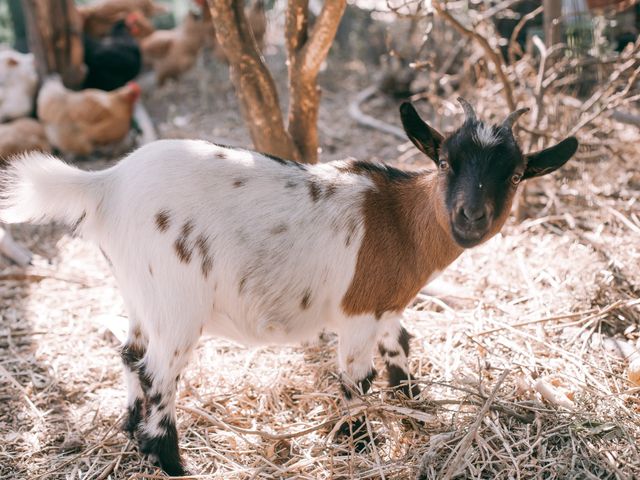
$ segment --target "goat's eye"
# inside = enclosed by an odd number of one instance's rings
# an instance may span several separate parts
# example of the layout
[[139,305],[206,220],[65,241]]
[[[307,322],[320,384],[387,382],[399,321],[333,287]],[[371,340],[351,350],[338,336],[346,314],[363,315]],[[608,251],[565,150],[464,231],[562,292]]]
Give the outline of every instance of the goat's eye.
[[443,160],[441,160],[438,164],[438,168],[443,171],[445,171],[449,169],[449,165],[447,161]]
[[519,184],[522,179],[522,175],[518,174],[514,174],[511,178],[511,182],[515,185]]

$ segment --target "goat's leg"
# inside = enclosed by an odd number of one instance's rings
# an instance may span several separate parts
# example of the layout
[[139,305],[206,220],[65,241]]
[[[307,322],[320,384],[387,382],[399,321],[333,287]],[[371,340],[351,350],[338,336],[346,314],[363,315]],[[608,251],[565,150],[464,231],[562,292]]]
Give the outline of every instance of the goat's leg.
[[121,355],[124,366],[124,373],[128,391],[127,408],[127,415],[123,427],[126,432],[133,438],[144,415],[145,402],[144,393],[141,385],[138,371],[147,348],[147,342],[142,333],[139,325],[133,316],[130,319],[128,338],[122,348]]
[[403,326],[400,321],[400,317],[391,317],[381,319],[380,332],[378,342],[378,348],[387,370],[389,388],[399,388],[408,398],[414,398],[418,396],[420,392],[419,388],[410,372],[408,360],[409,352],[410,348],[409,343],[411,336]]
[[150,338],[148,348],[138,371],[140,383],[145,396],[145,415],[138,429],[138,440],[141,452],[146,455],[167,473],[173,476],[177,476],[186,474],[180,454],[176,424],[175,397],[179,375],[186,365],[192,350],[195,345],[195,341],[186,345],[177,345],[169,333],[161,338]]
[[[376,375],[373,365],[373,355],[377,338],[378,320],[372,315],[353,317],[349,318],[339,333],[338,359],[341,375],[342,388],[347,407],[355,401],[358,394],[367,394]],[[353,437],[356,450],[361,451],[369,444],[371,440],[368,435],[364,421],[364,417],[358,417],[347,423],[343,424],[340,431]]]

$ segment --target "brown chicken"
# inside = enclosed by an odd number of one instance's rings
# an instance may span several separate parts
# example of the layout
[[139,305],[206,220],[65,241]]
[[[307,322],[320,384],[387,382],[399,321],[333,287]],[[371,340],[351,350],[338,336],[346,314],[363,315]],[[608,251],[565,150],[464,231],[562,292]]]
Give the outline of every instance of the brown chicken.
[[188,13],[181,24],[172,30],[157,30],[147,37],[141,40],[140,45],[144,61],[151,65],[156,74],[158,85],[164,84],[167,79],[171,78],[175,79],[195,65],[198,54],[204,43],[205,37],[210,27],[200,18],[192,13]]
[[47,138],[52,146],[62,151],[79,155],[88,155],[98,146],[119,142],[125,138],[130,128],[134,105],[140,94],[140,87],[132,82],[116,90],[110,92],[94,89],[88,89],[76,92],[65,88],[58,77],[50,77],[45,82],[38,97],[37,108],[38,116],[44,125]]
[[151,17],[156,14],[163,13],[167,11],[165,7],[155,3],[151,0],[103,0],[91,4],[78,6],[77,9],[83,20],[83,29],[85,34],[98,38],[107,35],[111,30],[116,22],[123,20],[131,13],[137,11],[142,13],[146,17]]
[[153,33],[155,29],[151,20],[144,15],[141,11],[133,11],[126,16],[124,21],[131,35],[135,38],[139,40],[147,37]]
[[51,152],[51,147],[47,140],[44,129],[41,123],[34,119],[30,118],[22,118],[4,124],[0,124],[0,162],[3,162],[11,156],[33,150],[45,152]]

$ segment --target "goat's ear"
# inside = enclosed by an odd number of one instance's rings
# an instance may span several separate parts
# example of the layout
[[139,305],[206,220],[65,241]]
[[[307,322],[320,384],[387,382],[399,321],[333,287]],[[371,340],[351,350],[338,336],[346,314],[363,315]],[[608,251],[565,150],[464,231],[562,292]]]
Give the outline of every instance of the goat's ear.
[[526,155],[527,161],[527,166],[522,178],[525,179],[542,176],[552,172],[564,165],[575,153],[578,147],[578,140],[574,137],[569,137],[553,146],[537,152]]
[[444,137],[436,130],[428,125],[422,120],[413,106],[409,103],[405,101],[400,107],[401,120],[405,131],[408,137],[417,148],[429,157],[435,162],[438,162],[440,147]]

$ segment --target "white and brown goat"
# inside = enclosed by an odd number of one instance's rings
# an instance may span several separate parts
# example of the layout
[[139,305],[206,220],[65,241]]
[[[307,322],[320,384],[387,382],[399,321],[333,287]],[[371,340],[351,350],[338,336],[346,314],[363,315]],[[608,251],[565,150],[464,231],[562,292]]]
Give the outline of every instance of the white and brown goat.
[[375,375],[371,360],[377,347],[387,366],[390,385],[415,396],[418,392],[408,370],[409,336],[401,324],[402,312],[419,290],[465,250],[485,241],[502,229],[520,181],[558,169],[577,151],[577,141],[571,137],[541,152],[523,156],[512,133],[512,124],[525,110],[514,112],[500,125],[488,125],[478,120],[469,104],[460,99],[467,116],[463,126],[446,138],[423,122],[410,104],[401,105],[401,119],[410,140],[439,166],[436,171],[407,172],[386,165],[354,161],[340,161],[308,166],[245,150],[189,140],[161,140],[142,147],[111,168],[94,172],[82,171],[45,154],[34,153],[15,159],[9,169],[0,174],[4,187],[0,218],[10,222],[56,220],[74,224],[77,232],[100,247],[112,267],[129,312],[130,332],[122,352],[129,389],[127,430],[138,439],[140,449],[170,474],[186,473],[179,454],[175,407],[176,379],[187,364],[200,336],[205,332],[246,344],[283,344],[309,339],[325,328],[339,335],[338,359],[345,397],[368,390]]

